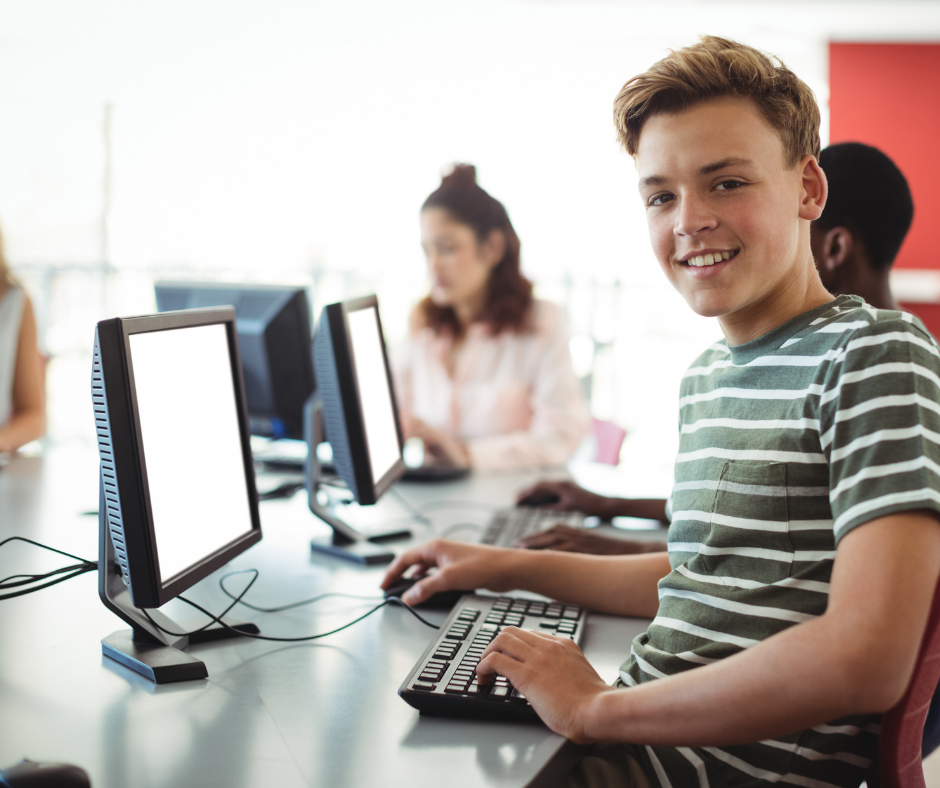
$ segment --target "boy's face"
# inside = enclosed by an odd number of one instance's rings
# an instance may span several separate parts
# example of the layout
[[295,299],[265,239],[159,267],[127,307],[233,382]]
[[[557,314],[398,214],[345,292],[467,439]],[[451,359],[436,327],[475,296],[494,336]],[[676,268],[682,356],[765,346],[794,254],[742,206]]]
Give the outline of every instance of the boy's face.
[[817,217],[825,202],[825,179],[812,156],[788,169],[782,141],[750,99],[721,98],[704,101],[678,114],[662,114],[651,117],[642,128],[635,159],[654,252],[671,283],[699,315],[719,317],[731,344],[749,340],[812,307],[804,305],[816,276],[809,244],[809,221]]

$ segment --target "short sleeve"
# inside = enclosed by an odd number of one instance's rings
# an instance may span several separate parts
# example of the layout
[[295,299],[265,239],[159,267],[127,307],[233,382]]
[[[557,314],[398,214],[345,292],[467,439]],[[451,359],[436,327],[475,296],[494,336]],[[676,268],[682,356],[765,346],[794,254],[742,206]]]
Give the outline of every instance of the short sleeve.
[[830,468],[830,498],[836,541],[860,524],[894,513],[926,508],[940,514],[940,348],[916,318],[903,314],[887,320],[879,320],[855,331],[829,366],[820,397],[820,442]]

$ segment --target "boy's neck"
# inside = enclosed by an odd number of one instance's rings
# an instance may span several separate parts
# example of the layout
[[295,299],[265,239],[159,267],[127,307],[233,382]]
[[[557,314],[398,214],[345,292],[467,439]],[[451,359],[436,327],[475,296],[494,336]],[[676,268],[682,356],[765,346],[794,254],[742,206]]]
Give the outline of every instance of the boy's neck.
[[718,320],[728,344],[732,346],[740,345],[758,338],[796,317],[833,300],[833,296],[824,288],[810,256],[808,264],[800,267],[801,274],[789,282],[787,286],[772,293],[766,299],[749,305],[728,315],[719,316]]

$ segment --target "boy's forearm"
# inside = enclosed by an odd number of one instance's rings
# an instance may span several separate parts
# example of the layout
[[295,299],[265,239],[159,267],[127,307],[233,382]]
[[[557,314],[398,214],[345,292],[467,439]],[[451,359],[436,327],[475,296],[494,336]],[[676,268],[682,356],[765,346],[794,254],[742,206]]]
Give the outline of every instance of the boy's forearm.
[[906,512],[883,517],[852,530],[840,543],[832,574],[826,612],[821,616],[793,626],[732,657],[630,689],[602,693],[584,701],[578,726],[585,740],[704,746],[719,746],[765,740],[851,714],[884,712],[901,698],[913,669],[940,572],[940,532],[936,515],[928,512]]
[[667,554],[663,553],[623,556],[600,556],[548,551],[532,551],[512,550],[507,554],[505,573],[511,587],[530,591],[563,601],[584,606],[594,611],[627,616],[651,617],[655,615],[658,605],[657,582],[670,571]]
[[855,677],[834,654],[827,654],[828,624],[823,617],[787,630],[738,655],[664,679],[654,681],[632,688],[598,694],[585,709],[583,716],[583,741],[625,741],[639,744],[697,746],[727,746],[774,738],[849,714],[880,711],[874,708],[859,708],[858,688],[852,684]]

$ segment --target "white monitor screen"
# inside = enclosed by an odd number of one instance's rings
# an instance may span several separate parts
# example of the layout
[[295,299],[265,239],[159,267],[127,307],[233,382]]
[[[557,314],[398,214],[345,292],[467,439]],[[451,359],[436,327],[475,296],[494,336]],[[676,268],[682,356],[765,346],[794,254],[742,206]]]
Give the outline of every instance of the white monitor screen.
[[226,325],[216,324],[129,335],[129,341],[143,449],[160,571],[160,582],[165,585],[180,573],[252,530],[252,523]]
[[373,479],[376,484],[392,467],[401,455],[390,386],[386,370],[381,332],[376,308],[370,308],[348,312],[349,332],[353,350],[354,364]]

